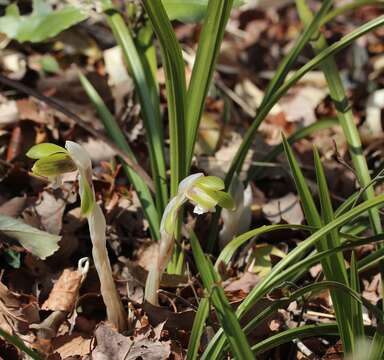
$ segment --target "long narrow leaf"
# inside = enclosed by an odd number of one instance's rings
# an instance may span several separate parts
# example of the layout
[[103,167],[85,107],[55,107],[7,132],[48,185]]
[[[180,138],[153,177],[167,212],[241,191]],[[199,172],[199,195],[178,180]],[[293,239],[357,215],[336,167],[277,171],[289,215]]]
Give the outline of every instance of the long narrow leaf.
[[[325,59],[341,50],[358,38],[384,24],[384,15],[383,15],[363,25],[346,35],[340,40],[336,42],[320,53],[294,73],[283,85],[271,93],[270,97],[263,107],[260,107],[258,112],[252,124],[245,134],[243,140],[232,161],[225,178],[225,182],[227,189],[232,181],[234,174],[241,169],[249,149],[251,146],[256,132],[262,122],[276,103],[292,86],[308,72],[320,64]],[[207,245],[207,249],[211,251],[214,247],[217,233],[217,225],[220,215],[220,209],[214,215],[211,228],[208,239]]]
[[198,310],[195,316],[191,333],[188,345],[188,350],[186,356],[187,360],[193,360],[197,359],[199,347],[200,347],[200,343],[204,328],[209,312],[209,303],[210,303],[208,298],[202,298],[199,305]]
[[198,240],[194,233],[191,231],[190,239],[193,255],[205,288],[209,293],[216,311],[218,318],[229,343],[234,356],[238,359],[247,360],[253,360],[252,352],[246,337],[241,328],[240,324],[235,315],[226,297],[223,289],[219,283],[219,278],[208,258],[205,257]]
[[[353,319],[353,330],[355,334],[357,339],[364,337],[364,327],[361,304],[354,300],[351,300],[351,313],[354,314]],[[350,267],[350,284],[352,289],[360,294],[360,288],[359,277],[356,259],[355,252],[352,252],[351,262]]]
[[236,171],[242,167],[244,160],[249,149],[252,144],[254,135],[261,123],[273,107],[282,96],[299,80],[308,72],[316,67],[328,57],[342,50],[356,39],[377,28],[384,24],[384,15],[383,15],[366,23],[343,37],[343,38],[331,45],[326,49],[322,51],[298,70],[281,86],[272,93],[269,100],[259,111],[250,127],[244,136],[243,141],[232,161],[230,168],[227,173],[225,180],[226,186],[230,185],[233,176]]
[[[287,138],[287,142],[291,145],[297,141],[302,139],[316,132],[333,127],[338,125],[338,119],[335,117],[331,118],[327,118],[319,120],[312,124],[305,127],[299,129]],[[276,159],[278,155],[282,153],[284,150],[283,144],[281,143],[277,145],[261,159],[262,163],[270,162]],[[260,176],[263,170],[263,167],[259,165],[253,165],[249,170],[247,176],[247,181],[251,181]]]
[[171,171],[171,196],[175,196],[180,182],[187,175],[185,169],[185,114],[186,92],[186,86],[184,64],[180,47],[177,41],[176,37],[161,1],[155,0],[143,0],[144,7],[150,19],[158,39],[159,39],[165,75],[167,93],[167,97],[169,120]]
[[[289,266],[292,268],[294,263],[314,245],[321,239],[333,230],[338,228],[373,207],[383,207],[384,195],[380,195],[373,199],[366,201],[337,218],[324,226],[304,241],[298,247],[293,250],[283,259],[273,267],[271,271],[251,292],[240,305],[237,310],[236,313],[239,318],[243,317],[245,313],[249,311],[252,306],[267,292],[271,290],[275,285],[282,282],[282,276],[286,274],[282,271]],[[208,346],[201,359],[216,359],[219,355],[225,342],[221,330],[219,330]],[[289,273],[290,277],[293,273]],[[300,270],[301,269],[297,269],[296,272]]]
[[[337,336],[337,324],[327,323],[318,323],[320,324],[308,325],[304,325],[296,328],[292,328],[271,336],[266,339],[259,342],[251,348],[255,354],[260,354],[296,339],[303,339],[312,337],[317,336],[325,337],[330,336]],[[366,327],[366,331],[369,335],[373,333],[373,327]]]
[[187,94],[188,100],[186,115],[186,132],[187,172],[191,163],[199,125],[201,116],[205,105],[205,100],[213,74],[214,68],[226,26],[233,3],[233,0],[209,0],[206,17],[203,26],[196,55],[196,59],[193,67],[191,79]]
[[[321,227],[323,223],[330,223],[333,219],[333,211],[329,196],[325,177],[318,152],[315,150],[315,166],[323,215],[323,220],[320,216],[317,209],[311,194],[309,188],[287,140],[283,136],[283,144],[301,201],[306,219],[310,226]],[[348,310],[351,306],[347,299],[343,295],[331,290],[331,295],[339,328],[345,351],[348,353],[353,352],[354,340],[351,323],[351,316],[348,316]],[[329,257],[322,261],[323,270],[327,280],[339,281],[343,284],[348,284],[345,266],[343,260],[338,254],[335,258]],[[337,229],[330,232],[330,234],[319,241],[316,246],[318,251],[329,249],[340,245]]]
[[[105,128],[109,135],[118,146],[127,153],[135,160],[135,157],[127,141],[113,116],[96,90],[84,75],[80,74],[80,80],[85,91],[95,107]],[[155,239],[159,240],[159,215],[156,208],[149,190],[143,179],[123,162],[123,168],[130,181],[134,187],[137,193],[142,206],[143,211],[148,221],[151,232]]]
[[265,225],[260,227],[256,229],[251,230],[238,236],[233,239],[224,247],[216,261],[216,267],[218,267],[221,262],[228,264],[234,254],[239,248],[241,246],[250,239],[268,232],[288,229],[297,230],[302,230],[311,231],[317,229],[309,226],[302,225],[288,224],[275,224],[273,225]]
[[6,341],[22,351],[34,360],[44,360],[44,358],[38,354],[38,353],[26,346],[22,340],[17,336],[12,335],[0,328],[0,337],[3,337]]
[[107,15],[107,20],[119,45],[120,45],[133,77],[140,102],[142,115],[144,124],[147,134],[152,171],[152,175],[154,179],[156,188],[156,203],[159,214],[163,212],[168,201],[168,194],[166,182],[166,173],[163,143],[163,136],[161,122],[159,99],[154,105],[154,91],[155,84],[147,83],[150,77],[146,76],[146,71],[152,71],[144,68],[137,50],[131,34],[122,17],[113,6],[111,0],[102,0],[104,13]]

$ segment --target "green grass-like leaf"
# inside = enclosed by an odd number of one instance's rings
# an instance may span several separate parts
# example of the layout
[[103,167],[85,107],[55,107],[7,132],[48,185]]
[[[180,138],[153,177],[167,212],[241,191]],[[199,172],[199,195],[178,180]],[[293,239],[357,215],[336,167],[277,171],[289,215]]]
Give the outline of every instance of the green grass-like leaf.
[[125,58],[134,81],[136,90],[139,98],[144,125],[147,133],[148,145],[152,171],[152,176],[155,183],[156,190],[155,194],[156,198],[156,205],[159,213],[162,214],[168,201],[168,193],[166,181],[166,171],[163,146],[164,142],[162,128],[159,98],[154,96],[157,92],[157,86],[152,82],[153,78],[145,74],[151,72],[151,68],[145,68],[142,61],[131,34],[122,17],[113,6],[111,0],[102,0],[103,7],[108,23],[112,30],[116,40],[121,47]]
[[[250,293],[239,306],[236,312],[237,318],[242,318],[258,300],[274,287],[284,281],[285,276],[290,277],[304,268],[302,263],[309,260],[306,259],[298,261],[302,255],[307,253],[315,244],[335,229],[339,228],[344,224],[362,214],[372,207],[383,207],[384,195],[380,195],[373,199],[365,201],[324,226],[301,243],[301,245],[294,249],[283,259],[273,267],[271,271]],[[217,359],[221,352],[225,343],[225,338],[223,338],[222,330],[219,330],[208,346],[201,359]],[[328,254],[333,253],[335,249],[331,249]]]
[[[109,110],[96,90],[86,77],[80,73],[79,76],[81,83],[89,98],[95,107],[108,134],[118,146],[128,154],[135,160],[135,157],[127,141],[118,125],[116,120]],[[123,163],[123,170],[134,187],[138,195],[144,213],[149,225],[153,238],[158,240],[160,238],[159,234],[160,218],[153,200],[151,193],[143,179],[138,175],[128,166]]]
[[155,0],[143,0],[144,7],[149,17],[154,30],[159,40],[165,73],[167,95],[169,126],[171,169],[171,196],[175,196],[180,182],[187,174],[185,168],[185,118],[186,96],[186,89],[185,68],[182,56],[181,49],[161,1]]
[[193,360],[197,359],[199,347],[200,347],[200,343],[204,328],[209,312],[209,307],[210,303],[208,298],[201,298],[199,305],[198,310],[195,316],[191,333],[188,345],[187,355],[186,356],[187,360]]
[[240,326],[239,322],[236,317],[226,297],[223,289],[219,283],[219,279],[218,275],[215,271],[212,264],[209,259],[205,257],[198,240],[194,233],[190,232],[190,239],[193,255],[203,283],[206,290],[209,294],[216,311],[218,318],[230,345],[232,351],[235,358],[245,360],[250,359],[254,359],[246,337]]

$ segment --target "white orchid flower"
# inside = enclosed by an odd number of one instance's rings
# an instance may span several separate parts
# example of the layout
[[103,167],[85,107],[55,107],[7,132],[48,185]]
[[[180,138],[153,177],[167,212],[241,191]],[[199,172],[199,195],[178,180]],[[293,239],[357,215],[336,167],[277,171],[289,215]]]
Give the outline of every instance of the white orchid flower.
[[157,292],[159,288],[162,275],[172,255],[179,211],[183,204],[189,201],[194,205],[194,213],[199,215],[209,212],[214,212],[216,205],[230,209],[234,209],[234,203],[230,195],[223,191],[225,187],[224,182],[219,178],[212,176],[206,176],[202,173],[197,173],[189,176],[181,181],[179,185],[177,195],[171,199],[166,207],[162,217],[160,228],[160,233],[161,237],[158,252],[157,262],[154,262],[150,269],[146,283],[145,294],[145,300],[157,306],[158,300]]
[[117,292],[114,281],[106,247],[106,220],[100,207],[96,202],[92,179],[92,165],[90,157],[83,147],[76,143],[68,140],[65,145],[65,149],[57,145],[48,143],[36,145],[28,151],[27,156],[37,160],[31,170],[38,175],[47,177],[51,179],[57,179],[64,173],[77,170],[79,178],[79,192],[81,200],[81,213],[87,217],[91,239],[93,247],[92,252],[95,266],[99,276],[101,287],[101,292],[107,311],[108,320],[120,331],[125,330],[127,325],[127,318],[120,298]]

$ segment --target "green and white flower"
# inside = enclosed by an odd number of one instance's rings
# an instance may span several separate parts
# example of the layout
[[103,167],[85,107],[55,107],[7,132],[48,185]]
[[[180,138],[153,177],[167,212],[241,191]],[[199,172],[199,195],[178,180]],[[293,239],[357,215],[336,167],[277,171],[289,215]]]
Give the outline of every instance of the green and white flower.
[[228,193],[224,192],[225,186],[224,182],[220,178],[213,176],[206,176],[202,173],[197,173],[189,176],[181,181],[179,185],[177,195],[171,199],[166,207],[162,217],[160,228],[160,233],[161,237],[159,246],[157,262],[150,268],[146,284],[145,295],[145,299],[149,302],[156,305],[158,304],[158,299],[157,292],[159,288],[162,275],[172,255],[174,245],[176,228],[178,223],[178,219],[179,211],[184,204],[189,201],[194,205],[194,213],[200,215],[209,212],[215,212],[216,205],[232,210],[234,209],[234,202],[232,198]]
[[95,266],[99,276],[101,287],[101,292],[107,311],[108,320],[112,322],[120,331],[125,330],[127,325],[127,318],[113,279],[111,267],[108,256],[106,246],[106,223],[104,215],[100,207],[96,202],[92,179],[92,165],[90,157],[83,147],[76,143],[71,141],[67,141],[64,148],[54,144],[49,143],[39,144],[34,146],[28,151],[27,156],[37,160],[33,166],[32,170],[36,175],[48,177],[56,184],[60,183],[61,176],[65,173],[74,171],[78,171],[79,185],[79,191],[81,202],[81,211],[82,215],[87,217],[92,245],[93,245],[92,252]]

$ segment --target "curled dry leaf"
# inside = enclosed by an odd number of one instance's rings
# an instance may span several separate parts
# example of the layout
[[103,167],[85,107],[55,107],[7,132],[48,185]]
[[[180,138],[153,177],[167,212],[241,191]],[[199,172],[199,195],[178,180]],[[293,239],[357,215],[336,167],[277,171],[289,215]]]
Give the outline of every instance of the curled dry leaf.
[[79,270],[72,271],[74,270],[65,269],[62,274],[59,278],[54,285],[52,290],[48,298],[42,306],[42,310],[63,311],[71,312],[76,302],[83,275]]

